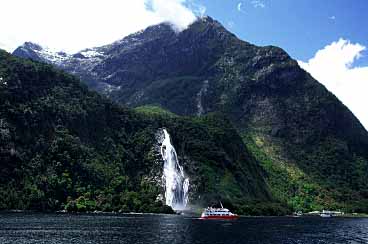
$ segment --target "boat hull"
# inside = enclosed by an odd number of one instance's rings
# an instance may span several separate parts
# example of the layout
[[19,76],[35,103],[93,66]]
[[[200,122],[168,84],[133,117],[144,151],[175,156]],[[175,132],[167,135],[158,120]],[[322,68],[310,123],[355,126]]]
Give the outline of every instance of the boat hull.
[[237,215],[232,215],[230,216],[208,216],[200,217],[200,219],[205,220],[234,220],[239,218],[239,216]]

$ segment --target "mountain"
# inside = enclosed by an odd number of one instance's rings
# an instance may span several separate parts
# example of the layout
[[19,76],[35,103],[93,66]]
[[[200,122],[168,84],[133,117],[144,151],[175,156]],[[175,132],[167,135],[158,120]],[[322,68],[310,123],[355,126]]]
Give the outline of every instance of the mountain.
[[187,176],[190,180],[189,195],[190,203],[203,206],[221,199],[242,214],[280,214],[287,210],[286,206],[273,198],[265,181],[265,173],[243,143],[235,128],[223,115],[214,113],[201,117],[181,117],[156,107],[144,106],[133,110],[122,107],[91,91],[76,78],[46,64],[18,58],[0,50],[0,209],[14,209],[91,211],[95,210],[112,211],[166,212],[170,211],[161,201],[165,191],[162,177],[163,173],[163,161],[160,150],[164,127],[171,135],[173,144],[176,148],[179,160]]
[[[34,59],[42,58],[47,62],[78,76],[92,88],[106,95],[115,101],[133,108],[148,105],[158,106],[178,115],[201,116],[214,112],[222,114],[234,125],[250,153],[260,164],[266,172],[266,180],[273,196],[296,210],[306,211],[325,208],[338,209],[350,209],[354,211],[367,211],[368,183],[365,179],[368,177],[368,133],[354,115],[332,94],[309,74],[300,68],[297,63],[281,48],[271,46],[259,47],[241,40],[227,30],[218,22],[208,16],[197,20],[182,32],[176,32],[166,23],[150,27],[109,45],[85,50],[73,55],[69,55],[66,61],[56,61],[48,58],[44,51],[31,48],[26,44],[16,50],[14,54],[23,57]],[[89,50],[97,54],[98,59],[83,54]]]

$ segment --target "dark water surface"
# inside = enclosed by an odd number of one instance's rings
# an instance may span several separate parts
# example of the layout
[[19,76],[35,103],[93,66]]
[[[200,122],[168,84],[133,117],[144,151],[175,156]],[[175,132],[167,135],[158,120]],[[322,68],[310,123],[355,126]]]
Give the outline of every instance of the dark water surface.
[[108,244],[122,243],[153,244],[160,243],[227,244],[254,243],[260,244],[267,243],[283,244],[326,243],[340,244],[351,243],[368,243],[368,219],[358,218],[334,218],[304,217],[300,218],[284,217],[241,218],[235,221],[206,221],[184,216],[154,215],[95,215],[35,214],[13,213],[11,214],[0,214],[0,244],[6,244],[10,243],[25,244],[41,243],[62,244],[70,243],[81,244],[109,243]]

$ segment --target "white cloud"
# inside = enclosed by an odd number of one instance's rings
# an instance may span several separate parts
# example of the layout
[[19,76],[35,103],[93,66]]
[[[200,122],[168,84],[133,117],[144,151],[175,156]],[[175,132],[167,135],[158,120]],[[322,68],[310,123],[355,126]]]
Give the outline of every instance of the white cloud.
[[207,9],[204,5],[199,4],[195,3],[195,0],[189,0],[187,4],[189,8],[193,11],[196,16],[203,17],[205,16]]
[[260,0],[252,0],[250,3],[252,4],[254,8],[265,8],[266,4],[265,6],[265,3]]
[[330,16],[329,19],[332,20],[336,20],[336,16],[332,15],[334,16]]
[[244,4],[241,2],[240,1],[237,5],[237,9],[239,12],[243,12],[242,5]]
[[205,6],[201,5],[198,6],[198,11],[200,15],[198,16],[203,17],[204,17],[207,10]]
[[339,40],[328,45],[316,53],[314,57],[306,62],[298,61],[299,65],[325,86],[329,90],[333,93],[354,113],[364,126],[368,129],[368,66],[362,67],[354,67],[353,63],[362,56],[362,52],[367,48],[359,43],[354,44],[347,40],[339,39]]
[[179,31],[181,31],[194,21],[196,17],[192,11],[183,5],[186,1],[184,0],[150,0],[149,3],[152,9],[153,13],[163,20],[168,21],[174,24],[175,28]]
[[237,4],[237,10],[242,13],[246,13],[246,10],[245,12],[243,8],[243,4],[244,3],[240,2]]
[[181,30],[191,23],[195,20],[195,13],[200,13],[204,14],[205,10],[204,6],[196,5],[194,10],[187,6],[194,5],[194,0],[77,0],[0,0],[0,7],[1,11],[0,20],[0,48],[4,48],[9,51],[13,51],[18,46],[27,41],[32,41],[49,47],[56,50],[63,50],[69,52],[75,52],[87,47],[91,47],[106,44],[119,39],[129,34],[154,24],[165,21],[169,21],[173,23],[177,30]]
[[227,25],[231,30],[234,26],[236,24],[232,21],[229,21],[228,20]]

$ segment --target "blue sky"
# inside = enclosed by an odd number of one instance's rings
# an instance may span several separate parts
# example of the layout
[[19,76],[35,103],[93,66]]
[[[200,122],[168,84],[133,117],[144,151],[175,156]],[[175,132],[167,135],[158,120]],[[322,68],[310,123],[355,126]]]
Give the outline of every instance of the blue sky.
[[[240,1],[236,0],[200,0],[196,3],[206,6],[206,14],[218,20],[238,36],[242,39],[258,45],[275,45],[283,48],[294,58],[302,60],[306,60],[312,57],[321,48],[341,38],[346,39],[368,46],[368,0],[261,0],[257,1],[247,0]],[[358,65],[368,65],[368,51],[364,51],[365,57],[358,60]],[[257,2],[263,4],[262,6],[254,6]],[[241,3],[241,11],[238,10],[239,3]]]

